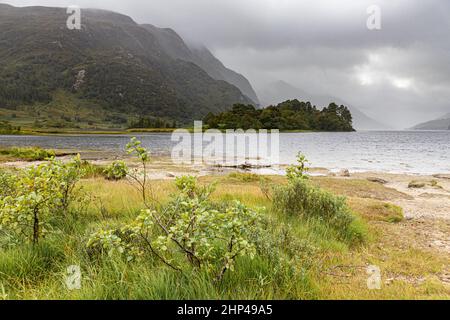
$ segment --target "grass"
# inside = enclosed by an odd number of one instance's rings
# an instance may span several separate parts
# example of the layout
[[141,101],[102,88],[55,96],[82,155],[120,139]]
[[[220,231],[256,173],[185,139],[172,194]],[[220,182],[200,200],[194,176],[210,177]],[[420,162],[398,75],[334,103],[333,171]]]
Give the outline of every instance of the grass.
[[375,199],[383,201],[391,199],[411,199],[411,197],[394,189],[386,187],[378,183],[360,179],[340,179],[325,177],[317,177],[313,179],[314,184],[326,190],[329,190],[337,194],[353,197]]
[[357,212],[367,220],[373,221],[377,221],[394,222],[392,223],[400,222],[404,219],[403,210],[402,208],[395,205],[377,200],[360,198],[349,198],[348,201],[349,205]]
[[[82,181],[83,189],[93,196],[87,210],[62,220],[57,227],[63,231],[51,235],[36,248],[23,245],[10,249],[0,250],[0,298],[9,299],[399,299],[426,299],[449,298],[448,289],[436,277],[445,267],[446,259],[433,253],[405,246],[395,234],[396,222],[401,221],[401,208],[367,196],[372,184],[356,180],[340,180],[336,182],[321,178],[314,178],[312,183],[324,186],[328,191],[349,196],[347,203],[354,217],[347,231],[365,235],[365,242],[356,242],[350,237],[342,238],[340,231],[321,219],[303,219],[297,215],[286,215],[272,207],[272,203],[260,189],[260,177],[246,174],[235,174],[219,177],[202,177],[199,182],[205,185],[216,181],[216,190],[212,198],[217,201],[227,201],[236,199],[253,208],[264,206],[269,223],[266,236],[273,239],[265,254],[259,254],[252,260],[245,257],[238,259],[235,272],[229,272],[220,284],[214,283],[207,274],[192,271],[182,275],[166,267],[151,258],[133,263],[127,263],[115,257],[93,261],[87,256],[85,246],[88,235],[100,226],[115,225],[132,221],[142,207],[139,194],[127,180],[108,181],[98,174],[99,168],[93,166],[91,175]],[[378,265],[382,270],[384,281],[394,279],[388,284],[384,283],[381,290],[368,290],[366,284],[367,275],[365,269],[368,264]],[[81,290],[68,291],[63,283],[68,265],[81,265],[83,280]],[[153,197],[161,202],[167,201],[169,195],[176,191],[173,182],[165,180],[152,182]],[[377,198],[386,198],[395,194],[392,190],[376,184],[375,194]],[[282,268],[271,255],[279,252],[292,262],[291,267]],[[277,185],[286,185],[283,177],[267,177],[270,183]]]
[[36,161],[41,161],[55,156],[57,154],[51,150],[47,150],[37,147],[25,147],[23,148],[15,147],[12,148],[6,148],[0,149],[0,156],[5,160],[13,160]]

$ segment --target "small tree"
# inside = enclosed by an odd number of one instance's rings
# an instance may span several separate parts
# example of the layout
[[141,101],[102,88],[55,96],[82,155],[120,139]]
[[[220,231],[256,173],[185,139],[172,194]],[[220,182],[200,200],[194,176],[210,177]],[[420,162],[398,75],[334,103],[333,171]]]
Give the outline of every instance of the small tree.
[[291,182],[297,179],[308,179],[308,177],[307,173],[309,170],[308,166],[309,162],[306,157],[306,156],[299,152],[297,156],[297,164],[289,166],[286,170],[286,175],[289,181]]
[[110,254],[118,252],[126,256],[127,260],[131,260],[147,251],[172,269],[182,272],[185,264],[180,258],[180,254],[186,258],[184,262],[196,269],[203,269],[216,274],[217,281],[222,279],[227,270],[233,270],[237,257],[244,255],[253,257],[256,251],[255,243],[251,240],[251,235],[258,234],[257,230],[261,229],[261,216],[258,211],[251,210],[237,201],[228,205],[217,205],[210,200],[210,196],[214,189],[213,186],[200,187],[195,177],[181,177],[176,179],[176,185],[179,191],[165,207],[147,203],[147,192],[146,163],[148,159],[148,153],[138,140],[133,139],[127,147],[129,153],[136,154],[143,163],[143,178],[136,170],[133,177],[142,193],[143,201],[146,207],[134,222],[113,230],[101,230],[91,236],[87,245],[91,252],[106,251]]
[[18,238],[24,238],[35,244],[51,230],[51,222],[58,212],[66,212],[69,205],[74,198],[74,192],[76,184],[81,176],[81,172],[79,168],[80,161],[78,157],[66,165],[59,161],[52,159],[45,163],[22,171],[16,178],[14,188],[14,192],[0,200],[0,229],[8,234]]

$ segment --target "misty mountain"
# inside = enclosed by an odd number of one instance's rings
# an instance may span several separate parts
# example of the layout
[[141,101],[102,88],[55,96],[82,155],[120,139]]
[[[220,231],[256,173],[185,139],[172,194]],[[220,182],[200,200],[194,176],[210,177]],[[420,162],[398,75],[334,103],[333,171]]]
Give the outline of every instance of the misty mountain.
[[411,129],[418,130],[450,130],[450,113],[447,114],[435,120],[430,121],[416,125]]
[[[251,99],[246,96],[234,85],[215,79],[195,63],[181,59],[175,59],[172,52],[168,52],[166,43],[127,16],[117,13],[101,10],[84,9],[82,17],[82,30],[70,30],[65,26],[68,16],[64,8],[30,7],[19,8],[0,3],[0,109],[16,109],[21,107],[19,115],[24,114],[33,117],[39,116],[39,110],[54,103],[56,93],[71,111],[78,108],[89,110],[104,109],[106,114],[164,117],[182,122],[200,119],[208,113],[227,110],[235,103],[252,103]],[[177,35],[167,31],[173,38]],[[26,114],[30,109],[34,112]],[[31,106],[27,110],[24,106]]]
[[169,28],[159,28],[149,24],[144,24],[143,27],[153,34],[168,55],[169,54],[172,58],[195,63],[210,75],[213,79],[226,81],[240,89],[242,93],[252,100],[255,104],[259,104],[259,100],[253,88],[248,80],[242,75],[225,67],[222,62],[215,57],[206,46],[195,44],[188,44],[173,30]]
[[258,93],[262,103],[264,106],[271,105],[276,105],[281,101],[292,99],[297,99],[305,101],[309,101],[313,104],[319,107],[327,107],[332,101],[339,105],[344,105],[348,107],[352,114],[353,118],[353,125],[356,130],[377,130],[390,129],[388,126],[376,120],[371,118],[362,112],[357,108],[352,106],[340,99],[332,96],[311,94],[301,89],[295,87],[284,81],[278,81],[268,85]]

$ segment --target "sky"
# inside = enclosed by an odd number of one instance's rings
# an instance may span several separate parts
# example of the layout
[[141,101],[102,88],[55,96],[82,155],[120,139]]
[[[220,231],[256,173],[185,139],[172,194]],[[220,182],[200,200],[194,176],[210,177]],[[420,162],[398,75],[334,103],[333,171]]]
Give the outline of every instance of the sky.
[[[338,97],[369,115],[395,128],[407,128],[421,122],[437,118],[450,112],[450,1],[446,0],[208,0],[71,0],[7,0],[2,2],[18,6],[34,5],[59,6],[77,5],[88,8],[100,8],[119,12],[131,16],[137,23],[150,23],[160,27],[171,27],[188,41],[203,43],[228,67],[246,76],[258,92],[262,92],[272,82],[282,80],[307,92]],[[368,21],[378,23],[379,28],[370,30],[367,25]],[[380,10],[374,21],[374,11],[368,11],[374,4]]]

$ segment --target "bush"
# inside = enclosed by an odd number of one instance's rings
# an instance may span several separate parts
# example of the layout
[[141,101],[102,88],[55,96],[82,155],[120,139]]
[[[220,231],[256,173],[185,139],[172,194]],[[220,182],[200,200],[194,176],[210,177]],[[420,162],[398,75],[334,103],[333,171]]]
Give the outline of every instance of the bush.
[[[352,224],[355,219],[348,206],[344,197],[338,197],[311,185],[303,179],[295,179],[285,186],[280,186],[274,189],[273,206],[275,211],[289,215],[297,215],[304,220],[315,219],[321,221],[332,227],[339,232],[342,236],[347,237],[352,228]],[[362,237],[362,235],[351,235],[358,237]]]
[[128,168],[124,161],[115,161],[112,163],[103,170],[104,174],[106,178],[106,179],[111,180],[117,181],[126,178],[126,177],[128,173]]
[[227,271],[234,269],[236,259],[241,256],[253,257],[256,252],[255,241],[251,240],[251,235],[259,234],[261,216],[258,211],[251,210],[238,201],[225,205],[217,205],[210,200],[210,196],[213,191],[213,186],[200,187],[197,183],[197,179],[193,177],[183,177],[177,178],[175,183],[178,189],[178,194],[174,195],[168,204],[156,206],[147,202],[147,195],[146,163],[149,159],[147,151],[135,137],[127,146],[127,153],[136,155],[143,165],[143,175],[136,175],[130,174],[140,190],[143,198],[143,202],[146,208],[133,223],[110,230],[101,230],[93,234],[87,244],[89,252],[93,253],[98,252],[112,254],[118,253],[125,256],[127,261],[133,260],[147,252],[170,268],[182,272],[188,267],[213,273],[217,280],[221,280]]
[[173,197],[172,201],[158,211],[149,209],[143,210],[138,218],[131,224],[111,230],[101,230],[93,234],[89,240],[87,246],[90,252],[104,252],[110,254],[119,253],[125,256],[129,262],[148,252],[168,266],[175,270],[182,271],[188,266],[214,273],[218,279],[222,279],[226,271],[234,269],[236,259],[241,256],[254,257],[256,250],[256,244],[250,238],[260,226],[261,217],[259,213],[246,207],[238,202],[225,206],[218,206],[209,200],[213,187],[199,187],[195,178],[191,177],[182,177],[177,179],[176,183],[179,193]]
[[299,152],[297,156],[297,164],[289,166],[286,170],[286,175],[289,181],[292,181],[296,179],[308,179],[307,172],[310,170],[307,166],[309,162],[306,158],[307,157],[300,152]]
[[3,171],[0,171],[0,198],[2,198],[13,195],[14,194],[16,189],[15,186],[15,177],[11,174],[7,172]]
[[15,178],[15,183],[11,188],[12,192],[5,197],[0,199],[0,230],[3,236],[7,238],[9,242],[13,243],[22,240],[26,240],[36,245],[42,237],[52,230],[52,223],[59,212],[66,213],[69,205],[75,198],[76,194],[76,185],[82,175],[80,168],[80,160],[78,156],[72,162],[65,164],[59,161],[52,159],[43,164],[23,170]]

